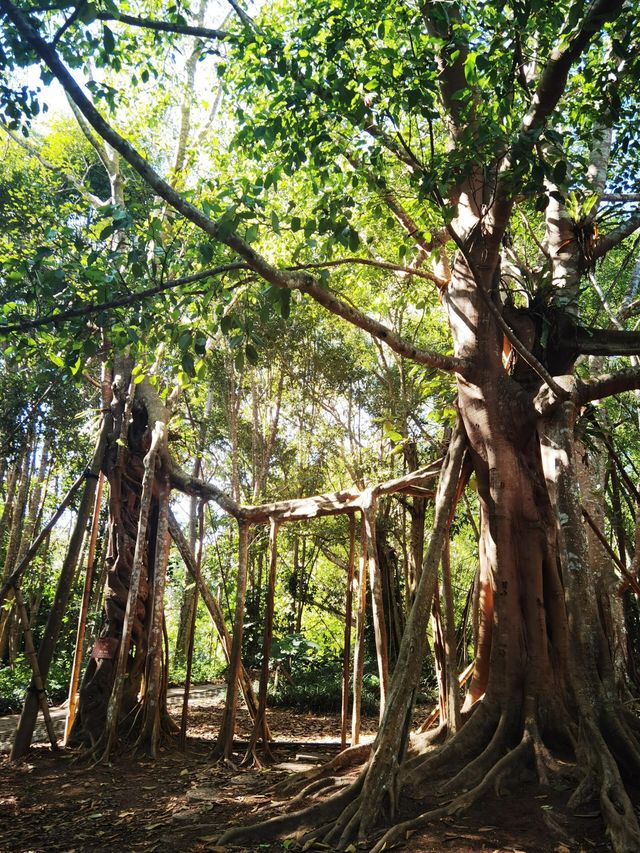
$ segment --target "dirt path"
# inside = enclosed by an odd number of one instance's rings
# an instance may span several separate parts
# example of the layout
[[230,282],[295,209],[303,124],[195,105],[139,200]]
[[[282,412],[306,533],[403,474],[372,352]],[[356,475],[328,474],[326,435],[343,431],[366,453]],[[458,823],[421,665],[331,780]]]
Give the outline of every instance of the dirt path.
[[[204,684],[191,687],[190,695],[193,704],[205,701],[216,704],[224,700],[226,684]],[[0,754],[9,753],[20,714],[0,716]],[[50,712],[56,735],[61,739],[63,735],[66,715],[66,705],[51,707]],[[48,738],[41,712],[39,712],[33,740],[33,744],[48,743]],[[183,687],[169,688],[167,697],[169,707],[173,710],[182,704],[183,694]]]
[[[281,811],[284,805],[274,800],[273,785],[293,771],[312,767],[335,754],[340,723],[337,715],[304,714],[278,708],[270,712],[270,724],[277,741],[298,742],[297,748],[276,746],[277,765],[259,771],[213,764],[209,758],[223,711],[216,691],[194,695],[186,753],[180,753],[172,743],[161,749],[158,760],[115,758],[112,766],[87,766],[68,753],[52,754],[45,745],[32,749],[27,761],[17,766],[0,757],[0,853],[88,853],[119,850],[128,853],[220,853],[216,841],[226,826],[259,821]],[[509,788],[501,800],[487,799],[462,818],[444,820],[410,837],[403,850],[421,853],[599,853],[609,850],[597,807],[577,818],[566,810],[567,790],[541,789],[532,779],[523,779]],[[424,809],[424,804],[402,797],[399,810],[403,819]],[[244,849],[266,853],[291,849],[290,842],[251,846]],[[239,712],[239,737],[246,738],[252,727],[247,713]],[[369,737],[376,729],[376,719],[363,721]],[[328,849],[315,845],[310,853]]]

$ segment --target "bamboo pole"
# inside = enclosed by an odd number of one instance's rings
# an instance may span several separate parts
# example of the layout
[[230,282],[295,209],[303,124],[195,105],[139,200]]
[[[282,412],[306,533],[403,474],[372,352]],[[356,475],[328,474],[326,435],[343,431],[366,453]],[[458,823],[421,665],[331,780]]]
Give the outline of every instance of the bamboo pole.
[[69,689],[68,704],[63,740],[66,745],[74,721],[77,708],[77,694],[79,679],[83,656],[87,617],[92,583],[100,513],[103,493],[104,479],[102,470],[99,475],[94,505],[93,515],[83,592],[81,603]]
[[[198,600],[198,585],[194,578],[195,584],[189,628],[185,681],[179,740],[179,748],[184,752],[186,745],[186,737],[188,722],[188,708],[194,647]],[[204,533],[204,504],[201,500],[198,511],[198,547],[196,555],[196,568],[199,575],[201,571]]]
[[349,553],[347,570],[346,593],[344,638],[343,651],[342,705],[341,710],[341,747],[345,749],[347,738],[349,690],[350,663],[353,595],[353,581],[355,562],[355,515],[351,514],[349,518]]
[[26,655],[29,661],[33,675],[33,683],[38,696],[38,700],[44,719],[52,749],[57,751],[58,745],[50,713],[45,690],[34,646],[32,633],[29,619],[21,592],[20,587],[14,587],[14,593],[19,616],[23,629]]
[[83,471],[73,484],[52,516],[29,547],[23,558],[16,568],[3,584],[0,590],[0,608],[15,586],[20,584],[22,576],[39,550],[40,546],[49,534],[73,499],[76,493],[88,475],[88,471]]
[[[227,661],[230,662],[232,641],[226,626],[225,617],[218,601],[212,594],[196,564],[196,560],[184,535],[174,516],[170,510],[169,517],[169,530],[188,570],[196,582],[199,592],[216,628],[223,652]],[[258,708],[257,699],[254,693],[250,677],[241,663],[239,674],[239,686],[241,690],[251,718],[255,720]]]
[[[86,482],[77,513],[76,520],[59,577],[54,597],[38,652],[38,663],[42,679],[45,684],[71,592],[71,585],[84,537],[85,530],[94,500],[97,483],[105,451],[110,424],[109,415],[104,415],[90,466],[83,476]],[[12,759],[20,758],[29,748],[38,710],[38,700],[33,682],[27,694],[15,735],[11,755]]]

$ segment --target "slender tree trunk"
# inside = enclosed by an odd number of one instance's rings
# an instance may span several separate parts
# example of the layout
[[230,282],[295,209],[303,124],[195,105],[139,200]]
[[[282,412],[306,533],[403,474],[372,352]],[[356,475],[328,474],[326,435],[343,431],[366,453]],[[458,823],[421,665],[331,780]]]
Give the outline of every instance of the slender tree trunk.
[[168,532],[168,519],[170,488],[168,475],[161,471],[158,479],[160,480],[159,513],[155,542],[155,557],[153,566],[151,624],[149,632],[149,644],[146,662],[145,686],[142,729],[139,740],[144,746],[151,758],[156,758],[159,739],[161,732],[161,713],[164,698],[162,694],[163,678],[163,641],[164,597],[170,540]]
[[[96,447],[86,475],[87,479],[78,510],[76,520],[60,575],[53,603],[47,621],[38,654],[38,664],[43,681],[46,682],[71,590],[71,584],[79,557],[86,526],[93,504],[100,470],[106,447],[109,425],[106,416],[102,422]],[[15,736],[11,756],[13,760],[18,759],[25,755],[30,745],[38,710],[38,692],[33,680],[29,688]]]
[[348,556],[345,601],[345,620],[343,650],[343,665],[341,719],[341,748],[346,748],[348,721],[349,687],[349,677],[352,627],[353,595],[353,585],[355,562],[356,523],[355,514],[351,513],[349,517],[349,551]]
[[226,701],[221,725],[214,753],[219,758],[229,759],[232,755],[237,705],[237,687],[240,671],[244,621],[244,611],[247,580],[248,554],[249,526],[245,523],[239,523],[239,548],[236,602],[232,643],[228,672]]
[[353,700],[352,715],[351,746],[356,745],[360,742],[361,719],[361,703],[364,667],[365,645],[366,595],[368,556],[367,551],[367,535],[365,527],[364,515],[362,515],[361,522],[360,549],[357,595],[358,606],[356,620],[353,672]]

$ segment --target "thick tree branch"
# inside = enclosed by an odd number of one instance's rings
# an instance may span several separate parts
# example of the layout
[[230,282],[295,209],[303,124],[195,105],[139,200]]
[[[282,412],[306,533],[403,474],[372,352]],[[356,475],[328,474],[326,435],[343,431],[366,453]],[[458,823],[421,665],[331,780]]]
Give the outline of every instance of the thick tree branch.
[[[514,187],[510,178],[504,174],[517,161],[527,157],[536,145],[547,120],[564,94],[571,67],[580,57],[593,37],[600,29],[605,22],[614,20],[622,11],[624,0],[594,0],[583,20],[581,27],[573,37],[554,48],[542,72],[528,112],[523,119],[519,133],[503,163],[501,169],[503,176],[499,182],[496,196],[497,200],[495,218],[499,225],[506,223],[515,195],[520,187]],[[575,0],[582,10],[583,4],[582,0]]]
[[640,193],[601,193],[600,198],[601,202],[615,203],[625,203],[640,202]]
[[195,496],[207,501],[212,500],[230,515],[236,518],[243,518],[245,514],[243,508],[221,489],[213,484],[192,476],[181,469],[174,459],[169,459],[171,486],[186,494]]
[[603,375],[585,381],[579,381],[577,387],[578,402],[583,405],[590,401],[603,399],[627,391],[640,389],[640,368],[635,368]]
[[630,236],[640,228],[640,211],[636,211],[632,214],[629,214],[629,218],[624,222],[607,234],[600,238],[593,249],[592,256],[594,260],[602,258],[612,249],[618,245],[625,239]]
[[222,40],[228,40],[231,34],[222,30],[164,21],[160,21],[119,13],[115,14],[101,11],[97,16],[100,21],[114,21],[133,26],[160,32],[165,32],[198,37],[203,39]]
[[569,349],[573,346],[578,354],[600,356],[611,356],[640,355],[640,332],[621,330],[587,328],[577,326],[575,330],[573,341],[567,339],[566,344]]
[[353,308],[326,290],[322,283],[307,273],[286,271],[273,266],[224,223],[214,222],[172,188],[149,164],[134,147],[114,130],[96,109],[70,74],[51,45],[44,41],[34,28],[25,14],[8,0],[0,0],[0,8],[13,23],[20,34],[47,65],[97,133],[132,166],[156,193],[187,219],[214,239],[230,247],[245,260],[252,270],[276,287],[305,293],[328,310],[385,342],[399,354],[416,361],[447,371],[465,372],[467,365],[461,359],[418,348],[399,338],[387,327],[365,314]]

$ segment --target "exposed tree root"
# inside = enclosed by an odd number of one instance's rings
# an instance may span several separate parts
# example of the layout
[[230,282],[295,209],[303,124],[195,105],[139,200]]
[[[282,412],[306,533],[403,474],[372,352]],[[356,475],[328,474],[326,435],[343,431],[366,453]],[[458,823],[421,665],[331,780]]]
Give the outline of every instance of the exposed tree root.
[[[439,748],[430,747],[422,737],[415,739],[427,753],[413,757],[387,783],[385,804],[390,811],[385,818],[393,820],[400,786],[408,781],[423,794],[425,782],[432,781],[434,769],[445,770],[448,778],[439,790],[453,795],[452,799],[414,818],[392,826],[374,846],[372,853],[378,853],[403,840],[408,832],[417,830],[434,821],[467,811],[483,796],[492,792],[499,796],[502,783],[507,778],[533,765],[540,784],[547,785],[553,775],[581,777],[568,804],[575,809],[597,799],[616,853],[639,853],[640,834],[636,817],[622,781],[612,746],[608,741],[611,731],[616,748],[620,748],[623,735],[636,750],[638,743],[627,720],[613,710],[607,722],[592,717],[581,720],[580,727],[564,733],[577,747],[577,768],[555,760],[543,740],[532,701],[527,703],[524,723],[511,712],[505,712],[498,717],[488,709],[481,711],[452,739]],[[371,833],[372,827],[385,816],[372,813],[365,783],[370,764],[361,769],[355,781],[348,782],[343,773],[369,754],[369,748],[361,746],[344,751],[320,768],[295,775],[275,788],[281,796],[306,783],[286,806],[286,813],[254,825],[229,829],[219,840],[219,844],[255,842],[290,835],[306,843],[319,840],[335,849],[344,850],[354,841],[363,842]],[[294,811],[303,801],[327,795],[325,799]],[[518,727],[521,733],[519,741],[513,746]]]
[[477,711],[454,737],[438,747],[425,750],[423,741],[416,739],[419,753],[404,763],[404,784],[411,786],[423,784],[424,779],[429,778],[436,772],[444,768],[456,767],[479,755],[484,750],[486,743],[492,738],[500,720],[499,715],[488,708],[482,702]]
[[276,816],[265,821],[244,827],[233,827],[225,832],[218,840],[219,845],[231,844],[240,841],[246,842],[250,841],[257,842],[291,833],[303,834],[317,828],[319,821],[331,820],[339,814],[341,810],[348,807],[354,796],[357,797],[364,781],[364,771],[362,771],[356,780],[344,789],[328,799],[324,801],[294,812]]
[[371,744],[358,744],[343,750],[331,760],[317,768],[296,773],[279,783],[274,789],[274,793],[278,796],[287,794],[305,783],[309,783],[326,775],[331,775],[336,771],[346,770],[364,762],[369,757],[371,750]]
[[532,750],[533,744],[530,732],[526,730],[518,746],[499,759],[481,782],[471,789],[455,798],[446,805],[426,812],[416,818],[397,824],[389,830],[385,834],[373,848],[372,853],[378,853],[405,838],[407,832],[421,828],[436,820],[446,816],[455,815],[467,810],[492,786],[498,795],[500,784],[505,777],[520,765],[526,754]]
[[592,718],[583,719],[585,734],[583,741],[584,755],[588,763],[589,771],[588,778],[593,782],[595,777],[599,791],[599,800],[603,818],[614,849],[617,853],[637,853],[640,849],[640,830],[634,810],[621,778],[618,766],[598,726]]
[[287,811],[293,810],[308,797],[313,797],[321,791],[325,792],[331,788],[341,788],[350,783],[335,776],[329,776],[323,778],[317,779],[304,787],[295,797],[287,802],[285,807]]

